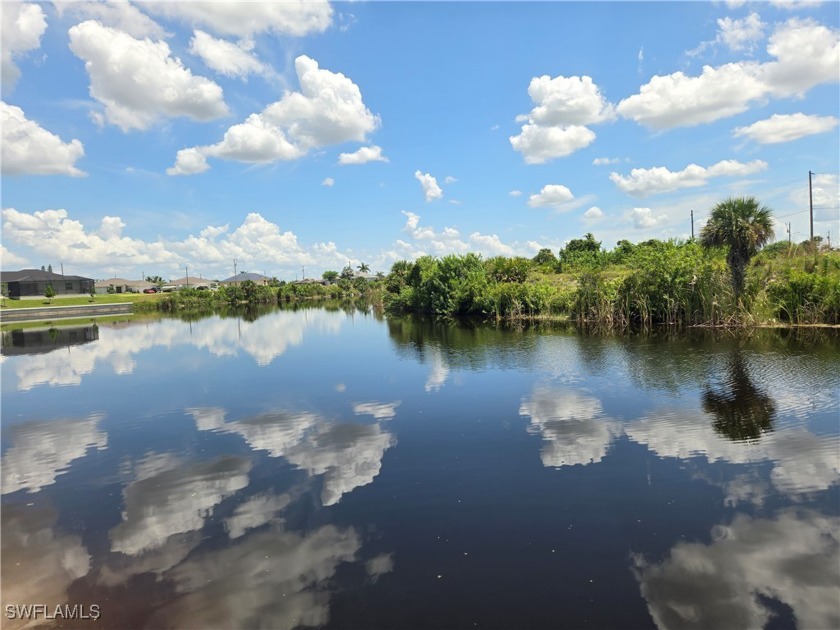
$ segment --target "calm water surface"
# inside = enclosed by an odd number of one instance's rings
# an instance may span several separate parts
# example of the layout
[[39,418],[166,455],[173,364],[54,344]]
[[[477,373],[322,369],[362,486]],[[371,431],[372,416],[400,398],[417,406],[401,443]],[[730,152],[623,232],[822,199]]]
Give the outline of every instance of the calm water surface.
[[358,311],[312,309],[187,322],[171,319],[2,333],[2,627],[24,626],[8,616],[8,605],[98,605],[100,620],[48,621],[54,627],[165,628],[839,628],[840,615],[840,336],[835,332],[757,331],[750,335],[603,337],[556,331],[500,330],[377,317]]

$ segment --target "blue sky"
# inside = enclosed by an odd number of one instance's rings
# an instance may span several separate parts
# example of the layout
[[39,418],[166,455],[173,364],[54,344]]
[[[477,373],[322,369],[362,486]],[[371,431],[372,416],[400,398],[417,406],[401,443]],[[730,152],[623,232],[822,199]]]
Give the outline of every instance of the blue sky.
[[2,269],[46,266],[96,278],[185,275],[226,278],[237,268],[290,280],[364,262],[386,273],[395,260],[476,250],[484,255],[534,255],[542,246],[555,250],[590,230],[608,248],[621,239],[688,238],[692,209],[698,233],[712,205],[730,195],[754,195],[777,215],[777,239],[787,239],[787,221],[797,242],[808,237],[808,171],[814,171],[815,233],[840,242],[840,134],[840,44],[838,3],[809,2],[596,2],[110,3],[85,2],[33,3],[2,2]]

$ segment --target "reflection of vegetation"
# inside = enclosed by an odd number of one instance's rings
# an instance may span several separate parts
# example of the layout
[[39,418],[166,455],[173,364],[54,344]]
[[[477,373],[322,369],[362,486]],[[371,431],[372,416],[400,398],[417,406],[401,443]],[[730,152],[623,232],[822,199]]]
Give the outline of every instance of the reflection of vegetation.
[[522,365],[527,355],[533,351],[538,336],[520,328],[514,329],[484,325],[469,320],[457,322],[418,317],[388,317],[387,321],[389,334],[399,353],[427,359],[432,355],[438,356],[447,366],[479,369],[492,365]]
[[725,388],[717,391],[709,388],[703,393],[702,402],[704,411],[714,416],[713,426],[716,432],[734,441],[747,441],[760,439],[762,434],[772,431],[776,407],[772,398],[754,384],[750,376],[740,351],[735,350],[729,361]]

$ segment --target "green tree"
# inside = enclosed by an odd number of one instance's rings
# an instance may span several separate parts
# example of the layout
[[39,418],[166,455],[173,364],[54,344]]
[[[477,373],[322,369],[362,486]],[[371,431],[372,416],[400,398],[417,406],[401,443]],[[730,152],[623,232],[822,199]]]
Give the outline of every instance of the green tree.
[[363,262],[357,266],[359,273],[366,273],[370,271],[370,266]]
[[584,252],[600,252],[601,242],[596,241],[592,233],[586,233],[583,239],[571,239],[564,249],[565,253]]
[[56,293],[51,283],[47,283],[45,290],[45,294],[44,294],[47,299],[51,304],[52,298],[54,298],[56,294]]
[[322,273],[322,279],[330,284],[334,284],[337,280],[339,276],[338,272],[333,270],[329,270]]
[[160,286],[164,284],[164,281],[162,277],[158,275],[154,275],[156,276],[147,276],[145,279],[146,281],[156,285],[156,286]]
[[718,246],[728,247],[727,262],[730,269],[733,289],[737,301],[743,290],[746,267],[750,259],[764,245],[773,239],[772,211],[768,208],[760,205],[754,197],[744,197],[734,198],[730,197],[716,205],[712,210],[710,218],[700,233],[701,244],[707,248]]
[[557,258],[549,248],[543,248],[533,257],[532,261],[536,264],[542,266],[548,266],[552,267],[556,266]]
[[340,275],[340,278],[346,280],[352,280],[355,275],[351,266],[349,264],[343,268]]

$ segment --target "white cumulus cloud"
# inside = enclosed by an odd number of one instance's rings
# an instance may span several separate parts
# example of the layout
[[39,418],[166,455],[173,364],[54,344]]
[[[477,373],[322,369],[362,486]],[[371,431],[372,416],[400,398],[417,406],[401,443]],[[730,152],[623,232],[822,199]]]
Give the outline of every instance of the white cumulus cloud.
[[520,134],[509,138],[514,149],[522,153],[526,163],[542,163],[551,159],[568,155],[590,144],[595,138],[595,134],[585,126],[615,118],[614,107],[608,103],[590,76],[552,77],[544,75],[532,78],[528,92],[535,106],[528,115],[519,116],[517,120],[524,123]]
[[330,187],[334,186],[335,180],[329,176],[322,181],[321,185],[326,187]]
[[3,85],[7,87],[14,85],[20,74],[20,70],[13,60],[22,54],[40,47],[40,40],[47,27],[45,15],[41,7],[35,3],[3,2],[2,11],[2,38],[0,45],[2,62],[0,69]]
[[667,216],[663,214],[655,216],[650,208],[644,207],[646,208],[633,208],[629,214],[632,219],[636,229],[642,229],[656,227],[667,222]]
[[621,159],[615,158],[595,158],[591,164],[598,166],[599,165],[607,165],[619,163]]
[[529,86],[528,93],[535,105],[526,118],[537,124],[551,126],[587,125],[612,119],[615,115],[613,106],[608,103],[590,77],[586,76],[580,77],[576,76],[568,77],[560,76],[553,78],[546,75],[539,77],[534,77]]
[[68,15],[80,21],[91,19],[99,21],[103,25],[115,28],[137,38],[151,37],[162,38],[167,35],[165,29],[148,16],[139,10],[137,6],[123,1],[88,1],[68,0],[52,0],[59,16]]
[[168,174],[177,175],[206,170],[206,164],[196,156],[213,157],[251,163],[265,163],[281,160],[295,160],[307,154],[310,150],[329,145],[352,141],[365,141],[366,134],[379,127],[379,117],[371,113],[364,104],[358,86],[342,74],[319,68],[317,61],[305,56],[298,56],[294,62],[300,86],[300,92],[286,92],[280,100],[269,105],[260,114],[251,114],[246,121],[229,128],[220,142],[213,145],[192,147],[178,152],[175,166],[168,170]]
[[218,34],[241,37],[249,37],[257,34],[270,32],[298,37],[312,33],[323,32],[332,22],[333,10],[329,3],[321,0],[284,0],[280,2],[258,2],[249,3],[244,11],[241,2],[231,1],[197,2],[148,2],[143,4],[144,9],[155,14],[178,20],[191,25],[203,25]]
[[[768,42],[767,51],[776,60],[763,63],[744,61],[714,67],[706,65],[699,76],[688,76],[682,72],[654,77],[635,94],[622,100],[616,108],[620,115],[656,130],[707,123],[746,111],[752,103],[771,97],[801,96],[811,88],[822,83],[837,82],[840,75],[840,36],[837,31],[810,19],[804,20],[793,18],[776,27]],[[728,22],[725,36],[730,45],[744,46],[754,40],[761,25],[754,21],[741,23]]]
[[426,202],[438,200],[443,197],[443,192],[437,182],[436,178],[428,173],[423,173],[418,169],[414,174],[415,178],[419,181],[422,187]]
[[105,120],[125,131],[133,129],[146,129],[161,117],[185,116],[198,120],[209,120],[228,114],[221,87],[208,79],[194,75],[178,59],[171,56],[170,48],[165,42],[148,39],[137,39],[126,33],[103,25],[95,21],[87,21],[69,28],[70,47],[74,54],[85,61],[85,67],[90,79],[90,95],[105,106]]
[[196,30],[190,44],[189,52],[200,57],[205,64],[216,72],[226,76],[243,78],[251,74],[264,74],[268,72],[268,68],[250,52],[254,43],[246,41],[235,43],[215,38],[201,30]]
[[733,130],[733,136],[746,137],[761,144],[770,144],[786,142],[812,135],[828,132],[835,128],[840,122],[835,116],[824,116],[808,115],[800,113],[786,115],[774,114],[768,119],[762,120],[745,127],[739,127]]
[[753,50],[759,40],[763,39],[766,25],[761,20],[759,15],[754,12],[742,19],[736,19],[725,17],[717,20],[719,28],[718,39],[732,51]]
[[469,235],[470,241],[474,248],[487,255],[494,256],[515,256],[515,252],[514,248],[502,242],[497,234],[487,235],[475,232]]
[[22,109],[0,101],[0,113],[2,120],[2,172],[6,174],[24,174],[85,176],[84,172],[74,166],[75,162],[84,156],[83,144],[76,138],[67,143],[63,142],[58,136],[42,128],[35,122],[27,119]]
[[596,221],[603,218],[604,214],[602,210],[597,206],[593,206],[583,213],[583,218],[590,221]]
[[661,167],[632,169],[629,176],[624,176],[614,172],[610,173],[610,178],[620,190],[634,197],[641,197],[691,187],[697,187],[705,185],[710,178],[725,176],[742,176],[759,172],[767,168],[767,163],[760,160],[744,163],[733,160],[724,160],[707,168],[692,164],[680,171],[673,172],[665,167]]
[[200,173],[209,169],[209,165],[204,154],[195,148],[188,148],[178,151],[176,158],[176,164],[166,170],[167,174],[172,176],[181,175],[190,175]]
[[293,232],[281,230],[279,226],[256,213],[249,213],[240,225],[231,231],[228,227],[209,227],[180,240],[159,239],[147,241],[123,234],[123,221],[118,217],[105,217],[97,229],[88,229],[81,222],[71,219],[66,209],[37,211],[31,214],[8,208],[3,210],[3,243],[18,250],[23,246],[43,255],[49,255],[78,266],[98,267],[128,273],[137,266],[162,265],[174,270],[182,270],[185,263],[223,278],[229,276],[229,262],[235,257],[243,268],[268,265],[289,270],[299,269],[301,265],[334,268],[344,264],[353,257],[339,250],[334,242],[317,242],[304,247]]
[[387,157],[382,154],[382,148],[375,145],[362,147],[353,153],[340,153],[338,163],[341,165],[349,165],[362,164],[374,161],[387,162],[391,161]]
[[570,190],[564,185],[550,184],[543,187],[539,193],[530,195],[528,205],[532,207],[557,207],[574,200],[574,196]]
[[566,126],[542,126],[534,124],[527,124],[522,127],[520,135],[509,137],[513,149],[522,153],[524,161],[529,164],[540,164],[555,158],[564,157],[591,144],[595,140],[596,134],[585,126],[576,125]]

